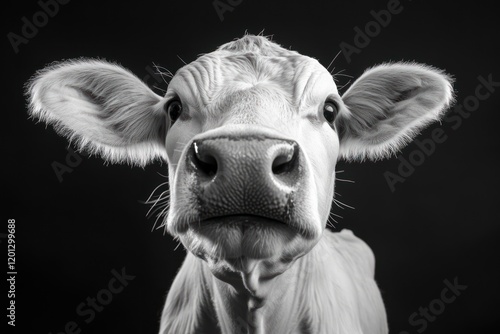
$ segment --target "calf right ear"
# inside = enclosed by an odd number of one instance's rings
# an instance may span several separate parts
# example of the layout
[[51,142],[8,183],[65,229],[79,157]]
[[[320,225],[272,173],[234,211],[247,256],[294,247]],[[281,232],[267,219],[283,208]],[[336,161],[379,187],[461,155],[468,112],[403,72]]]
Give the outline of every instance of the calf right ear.
[[391,63],[379,65],[368,70],[356,80],[342,98],[346,108],[344,113],[337,118],[337,125],[340,130],[340,157],[349,160],[362,160],[366,158],[375,160],[384,158],[399,150],[431,122],[438,120],[453,101],[452,78],[442,71],[429,66],[415,63]]
[[54,126],[56,131],[74,141],[80,149],[86,149],[93,153],[97,153],[110,162],[127,162],[131,164],[144,166],[147,162],[159,157],[166,159],[165,138],[169,120],[163,110],[164,101],[132,73],[118,65],[98,60],[78,60],[59,63],[38,72],[27,84],[27,91],[30,107],[30,115]]

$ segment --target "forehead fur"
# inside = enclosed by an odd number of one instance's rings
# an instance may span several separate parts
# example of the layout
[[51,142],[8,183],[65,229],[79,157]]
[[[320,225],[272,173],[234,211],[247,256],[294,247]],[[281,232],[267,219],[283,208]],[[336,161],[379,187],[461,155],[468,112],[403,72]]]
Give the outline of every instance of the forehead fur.
[[221,109],[219,103],[231,101],[230,95],[237,94],[241,100],[241,96],[245,92],[251,94],[250,90],[263,90],[270,94],[254,94],[254,100],[261,98],[265,95],[272,96],[291,106],[297,106],[302,102],[306,102],[310,96],[303,95],[324,75],[329,73],[314,59],[283,47],[263,36],[246,35],[241,38],[222,45],[215,51],[201,56],[195,61],[185,66],[177,72],[178,79],[185,85],[189,87],[189,91],[194,93],[199,104],[208,109],[218,103],[217,109]]
[[234,41],[221,45],[217,50],[226,51],[230,51],[234,53],[238,53],[242,54],[247,53],[253,53],[257,55],[269,57],[283,57],[295,55],[299,55],[299,53],[295,51],[285,49],[276,43],[271,41],[267,38],[263,36],[245,35],[245,36]]

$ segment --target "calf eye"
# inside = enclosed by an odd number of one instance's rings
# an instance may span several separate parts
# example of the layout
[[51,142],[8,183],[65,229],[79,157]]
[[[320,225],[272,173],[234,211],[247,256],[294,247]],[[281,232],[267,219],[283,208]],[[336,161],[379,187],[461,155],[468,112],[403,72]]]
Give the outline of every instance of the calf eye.
[[174,99],[165,105],[165,109],[172,123],[176,121],[180,116],[182,112],[182,105],[180,101],[176,99]]
[[338,107],[336,103],[332,101],[326,101],[323,108],[323,114],[325,118],[329,123],[333,123],[334,120],[338,113]]

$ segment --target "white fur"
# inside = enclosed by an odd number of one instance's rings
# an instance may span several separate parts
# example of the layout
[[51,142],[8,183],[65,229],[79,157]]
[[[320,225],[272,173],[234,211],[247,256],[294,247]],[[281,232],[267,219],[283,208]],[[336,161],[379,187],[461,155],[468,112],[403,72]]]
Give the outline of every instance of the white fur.
[[[212,131],[223,131],[232,122],[241,126],[263,127],[296,141],[305,153],[304,165],[314,180],[303,184],[303,199],[296,205],[305,222],[317,224],[317,231],[324,229],[334,185],[334,169],[337,157],[353,160],[379,159],[387,156],[399,149],[429,123],[439,118],[453,100],[450,77],[435,68],[413,63],[392,63],[379,65],[366,71],[341,98],[329,73],[317,61],[281,47],[262,36],[244,36],[186,66],[175,75],[164,98],[159,97],[130,72],[115,64],[96,60],[78,60],[59,63],[37,73],[27,87],[31,115],[50,124],[80,147],[102,155],[108,161],[143,165],[158,157],[168,160],[172,193],[169,217],[172,223],[183,211],[196,212],[195,203],[185,203],[192,198],[188,189],[175,189],[176,177],[184,174],[176,169],[187,144],[196,136]],[[206,263],[189,252],[169,292],[161,321],[160,333],[239,333],[241,327],[249,327],[254,334],[276,333],[381,334],[388,332],[384,306],[374,279],[374,257],[369,247],[346,230],[339,233],[323,232],[314,248],[298,260],[287,270],[273,279],[276,285],[271,289],[266,303],[249,322],[235,316],[237,310],[249,306],[238,302],[238,298],[248,291],[234,291],[233,287],[214,277]],[[167,100],[178,93],[187,102],[185,107],[197,117],[197,122],[182,121],[169,132],[170,143],[164,139],[170,124],[163,108]],[[322,107],[327,97],[335,99],[341,108],[334,127],[340,132],[336,134],[322,116]],[[285,247],[300,249],[302,239],[296,238]],[[177,237],[183,232],[172,229],[171,233]]]
[[132,164],[143,165],[157,157],[165,157],[164,138],[160,138],[161,127],[166,125],[160,97],[152,92],[146,85],[129,71],[115,64],[96,60],[71,60],[53,65],[37,73],[27,86],[27,93],[30,98],[30,111],[32,116],[53,125],[57,131],[76,143],[79,148],[86,149],[93,153],[101,154],[103,158],[111,162],[119,162],[126,161]]
[[342,115],[337,122],[343,132],[341,136],[340,156],[345,159],[352,160],[362,160],[366,158],[375,160],[387,157],[407,144],[419,131],[430,123],[439,119],[453,100],[452,79],[440,70],[425,65],[413,63],[388,63],[371,68],[355,81],[342,98],[347,110]]
[[[294,264],[292,282],[286,288],[293,302],[280,301],[279,308],[284,317],[278,317],[271,307],[266,305],[262,311],[268,322],[279,323],[279,331],[274,332],[267,329],[262,333],[366,334],[383,334],[388,332],[385,311],[380,293],[373,278],[375,262],[373,254],[369,247],[349,230],[344,230],[339,233],[325,232],[317,246]],[[200,260],[189,252],[171,287],[162,316],[160,334],[175,333],[207,333],[203,329],[215,327],[217,323],[222,324],[220,334],[244,333],[239,330],[245,319],[235,319],[228,317],[224,309],[234,307],[230,305],[224,305],[219,294],[224,293],[216,284],[217,280]],[[203,317],[202,310],[209,315]]]

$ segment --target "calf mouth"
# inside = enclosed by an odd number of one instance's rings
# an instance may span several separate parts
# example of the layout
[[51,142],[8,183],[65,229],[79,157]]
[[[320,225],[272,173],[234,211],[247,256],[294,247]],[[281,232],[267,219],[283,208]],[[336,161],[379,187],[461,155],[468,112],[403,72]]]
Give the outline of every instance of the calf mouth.
[[209,230],[213,231],[216,230],[222,232],[229,231],[240,234],[243,236],[253,234],[263,233],[273,231],[274,233],[285,232],[289,236],[295,235],[307,239],[315,239],[317,236],[312,226],[308,226],[308,222],[295,220],[286,221],[254,214],[230,214],[228,215],[214,216],[202,219],[192,220],[187,224],[189,228],[198,233]]
[[198,220],[192,220],[189,224],[189,231],[182,236],[186,242],[186,248],[190,249],[194,254],[203,259],[209,258],[216,262],[229,260],[240,259],[270,259],[277,256],[281,257],[291,243],[296,243],[303,238],[286,222],[262,216],[249,214],[231,214],[222,216],[215,216]]
[[266,227],[271,227],[286,226],[291,228],[291,226],[283,221],[256,215],[242,214],[236,214],[230,215],[213,217],[206,219],[202,220],[199,224],[203,224],[207,225],[212,224],[226,225],[228,227],[233,227],[241,230],[242,234],[253,229],[251,228]]

